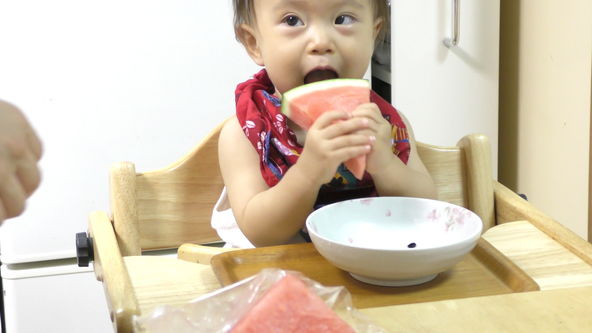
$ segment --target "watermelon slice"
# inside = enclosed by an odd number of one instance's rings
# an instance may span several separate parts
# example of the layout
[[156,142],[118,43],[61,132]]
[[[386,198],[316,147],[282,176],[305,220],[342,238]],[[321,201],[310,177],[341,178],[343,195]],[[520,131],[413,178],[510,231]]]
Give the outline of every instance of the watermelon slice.
[[[354,110],[358,105],[370,102],[370,84],[367,80],[357,79],[331,79],[303,85],[285,92],[283,96],[281,112],[288,117],[303,129],[308,130],[319,116],[326,111],[335,110],[350,112]],[[357,179],[362,179],[365,169],[367,156],[364,155],[348,160],[344,164]]]
[[267,292],[232,329],[230,333],[289,333],[293,332],[304,333],[356,333],[353,329],[330,308],[321,298],[309,290],[301,280],[293,275],[287,275],[273,285]]

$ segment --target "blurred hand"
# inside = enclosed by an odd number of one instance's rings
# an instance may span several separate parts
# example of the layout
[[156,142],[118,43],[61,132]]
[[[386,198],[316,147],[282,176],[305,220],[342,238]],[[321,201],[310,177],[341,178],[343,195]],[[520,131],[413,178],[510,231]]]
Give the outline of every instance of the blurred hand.
[[41,178],[38,163],[42,154],[42,145],[37,135],[21,111],[13,105],[0,100],[0,225],[6,219],[20,215],[24,211],[26,199],[38,188]]
[[345,112],[335,111],[330,111],[322,114],[314,123],[307,133],[303,151],[297,163],[304,167],[307,173],[319,186],[330,181],[334,177],[338,166],[346,160],[368,153],[370,151],[372,142],[368,135],[363,132],[368,126],[368,120],[364,117],[353,117],[349,114]]

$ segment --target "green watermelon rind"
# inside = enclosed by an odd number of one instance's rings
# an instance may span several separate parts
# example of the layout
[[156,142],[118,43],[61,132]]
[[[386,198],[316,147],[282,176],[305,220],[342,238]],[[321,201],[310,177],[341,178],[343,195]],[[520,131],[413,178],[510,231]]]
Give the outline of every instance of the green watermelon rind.
[[334,79],[319,81],[299,86],[288,91],[283,94],[282,101],[281,112],[290,118],[290,105],[291,101],[301,96],[318,91],[341,87],[361,87],[370,89],[370,81],[363,79],[352,79],[343,78],[339,79]]

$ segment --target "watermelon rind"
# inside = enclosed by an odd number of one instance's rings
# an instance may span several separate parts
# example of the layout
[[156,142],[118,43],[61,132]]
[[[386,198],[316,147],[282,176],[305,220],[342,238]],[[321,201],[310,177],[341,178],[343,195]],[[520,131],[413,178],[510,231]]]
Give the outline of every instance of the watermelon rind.
[[320,81],[302,85],[294,88],[284,93],[282,99],[281,112],[290,118],[290,101],[306,94],[318,91],[341,87],[361,87],[370,89],[370,81],[363,79],[339,78],[341,79],[332,79]]

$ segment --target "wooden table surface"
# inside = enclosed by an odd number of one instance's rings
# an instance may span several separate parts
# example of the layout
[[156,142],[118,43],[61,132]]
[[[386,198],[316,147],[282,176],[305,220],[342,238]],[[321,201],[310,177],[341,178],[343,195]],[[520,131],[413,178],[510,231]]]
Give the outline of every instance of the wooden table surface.
[[457,333],[466,332],[513,332],[592,332],[592,287],[585,287],[569,288],[481,297],[469,298],[364,309],[359,310],[369,317],[373,322],[394,332],[453,332]]
[[592,266],[583,260],[528,222],[524,221],[518,221],[495,226],[484,233],[483,237],[496,247],[502,253],[516,264],[535,280],[542,290],[592,285]]
[[[483,237],[521,268],[539,284],[541,291],[528,292],[467,298],[370,308],[360,310],[381,326],[393,331],[450,332],[592,332],[592,266],[526,221],[517,221],[496,226],[488,230]],[[182,304],[208,292],[218,289],[220,285],[210,266],[186,262],[170,257],[139,256],[124,258],[143,314],[147,314],[160,304]]]

